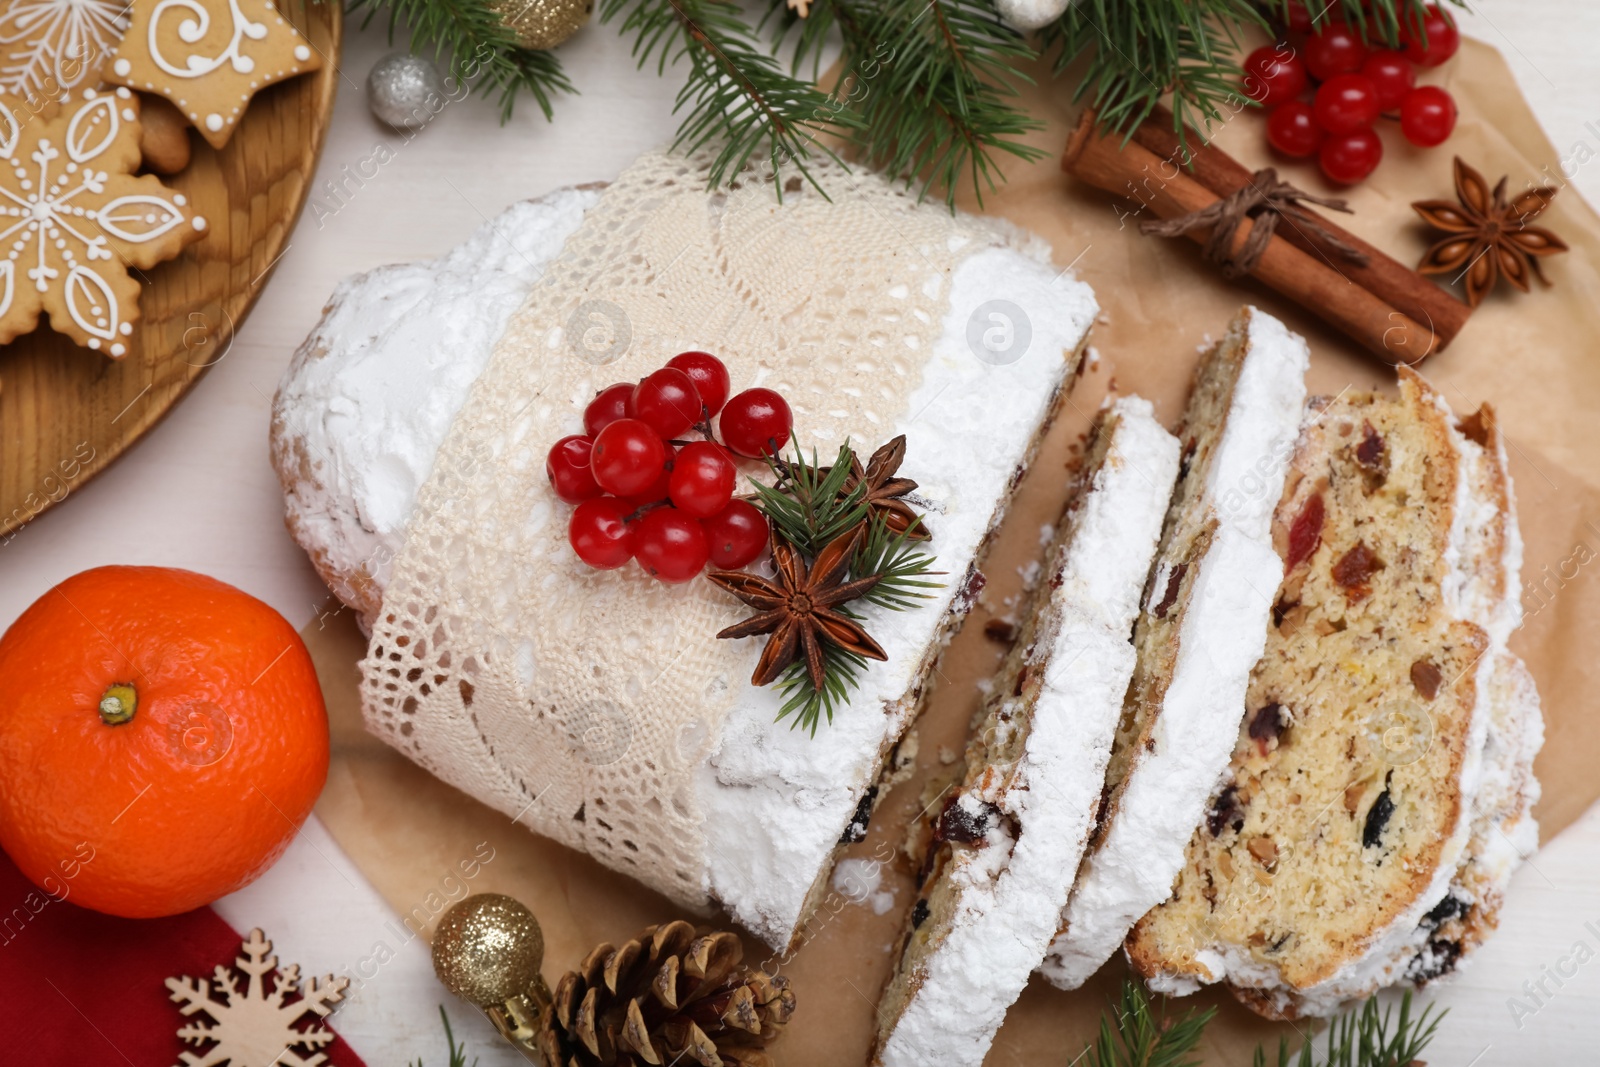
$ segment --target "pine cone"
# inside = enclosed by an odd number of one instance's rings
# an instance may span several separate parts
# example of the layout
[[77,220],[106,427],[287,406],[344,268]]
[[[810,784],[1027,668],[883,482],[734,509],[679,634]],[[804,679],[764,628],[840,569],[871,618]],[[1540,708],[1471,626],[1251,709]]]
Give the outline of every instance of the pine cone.
[[785,978],[740,966],[742,946],[736,935],[725,931],[697,931],[688,922],[678,921],[648,928],[619,948],[603,943],[590,952],[578,971],[565,974],[556,987],[554,1006],[538,1042],[548,1067],[634,1067],[638,1065],[697,1064],[707,1067],[771,1067],[764,1047],[775,1039],[794,1010],[795,999]]

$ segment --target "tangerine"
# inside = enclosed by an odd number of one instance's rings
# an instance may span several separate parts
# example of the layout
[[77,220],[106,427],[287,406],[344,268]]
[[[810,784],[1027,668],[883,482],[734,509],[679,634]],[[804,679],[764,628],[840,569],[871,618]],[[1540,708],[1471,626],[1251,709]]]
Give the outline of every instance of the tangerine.
[[208,903],[253,881],[281,855],[309,813],[326,779],[329,760],[328,721],[318,681],[304,642],[284,618],[261,601],[220,581],[182,569],[110,566],[82,572],[43,594],[0,638],[0,845],[30,879],[54,897],[125,918],[173,915]]

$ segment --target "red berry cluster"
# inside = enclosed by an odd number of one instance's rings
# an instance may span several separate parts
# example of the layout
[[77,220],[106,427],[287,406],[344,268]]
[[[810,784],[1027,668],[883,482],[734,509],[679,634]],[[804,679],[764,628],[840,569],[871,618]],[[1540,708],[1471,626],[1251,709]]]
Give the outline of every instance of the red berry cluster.
[[1404,138],[1418,147],[1434,147],[1449,138],[1458,114],[1452,96],[1439,86],[1415,86],[1416,67],[1436,67],[1454,55],[1459,46],[1459,31],[1435,6],[1428,7],[1420,33],[1411,25],[1401,27],[1401,49],[1370,49],[1357,31],[1343,21],[1332,21],[1313,33],[1310,14],[1298,0],[1289,5],[1288,31],[1305,38],[1298,52],[1288,39],[1254,50],[1245,61],[1244,93],[1268,111],[1267,140],[1277,151],[1294,158],[1317,157],[1323,174],[1331,181],[1346,185],[1366,178],[1380,163],[1384,147],[1374,128],[1379,116],[1398,116]]
[[[768,542],[768,521],[751,502],[732,499],[738,474],[730,452],[751,458],[778,452],[790,438],[793,417],[785,400],[771,389],[751,388],[729,399],[730,378],[724,363],[706,352],[681,353],[637,384],[618,383],[601,390],[583,412],[585,434],[563,437],[549,450],[546,473],[560,500],[576,505],[569,524],[569,542],[581,560],[598,569],[615,569],[636,558],[643,569],[663,582],[685,582],[698,575],[709,560],[722,570],[743,567],[759,555]],[[717,415],[723,444],[713,434],[711,420]],[[698,430],[704,440],[679,440],[691,430]]]

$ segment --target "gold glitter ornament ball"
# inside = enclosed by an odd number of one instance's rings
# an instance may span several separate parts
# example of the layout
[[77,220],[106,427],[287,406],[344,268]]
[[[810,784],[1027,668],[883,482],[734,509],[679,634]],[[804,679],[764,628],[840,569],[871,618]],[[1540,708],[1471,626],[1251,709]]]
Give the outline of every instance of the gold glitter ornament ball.
[[593,0],[490,0],[489,6],[500,14],[502,21],[516,36],[520,47],[531,50],[550,50],[564,42],[586,24],[593,10]]
[[532,913],[521,903],[505,894],[474,894],[453,905],[440,919],[432,943],[432,962],[437,977],[452,993],[484,1008],[526,994],[539,975],[545,948],[541,927]]

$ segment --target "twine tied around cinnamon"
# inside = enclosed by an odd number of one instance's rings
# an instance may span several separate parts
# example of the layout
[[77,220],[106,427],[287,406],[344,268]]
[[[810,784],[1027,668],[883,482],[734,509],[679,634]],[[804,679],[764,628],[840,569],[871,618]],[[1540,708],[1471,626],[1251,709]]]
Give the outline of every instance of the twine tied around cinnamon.
[[[1304,202],[1351,214],[1346,200],[1313,195],[1277,178],[1275,168],[1268,167],[1255,171],[1245,186],[1201,209],[1173,219],[1144,221],[1140,225],[1140,233],[1163,237],[1177,237],[1208,226],[1212,232],[1202,251],[1207,259],[1219,265],[1225,278],[1251,273],[1268,247],[1280,218],[1311,232],[1319,246],[1326,246],[1354,265],[1365,266],[1370,257],[1326,228],[1314,214],[1299,207]],[[1232,251],[1235,234],[1246,217],[1255,223],[1236,254]]]

